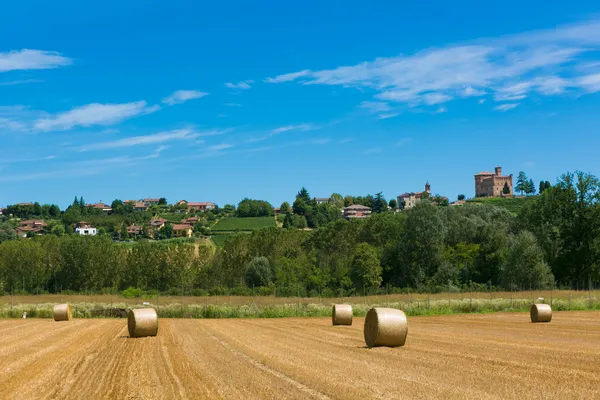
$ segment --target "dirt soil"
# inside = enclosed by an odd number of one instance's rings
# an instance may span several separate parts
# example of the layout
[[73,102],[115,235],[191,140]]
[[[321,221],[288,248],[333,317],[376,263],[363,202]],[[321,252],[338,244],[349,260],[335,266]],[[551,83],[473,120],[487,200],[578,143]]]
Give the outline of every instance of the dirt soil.
[[517,313],[409,318],[409,331],[406,347],[365,349],[362,330],[363,319],[355,317],[353,326],[332,326],[329,318],[226,320],[208,320],[160,319],[158,337],[128,339],[126,320],[104,319],[57,322],[46,320],[0,320],[0,399],[7,399],[286,399],[369,399],[373,398],[432,399],[600,399],[600,312],[555,312],[551,324],[531,324],[527,314]]

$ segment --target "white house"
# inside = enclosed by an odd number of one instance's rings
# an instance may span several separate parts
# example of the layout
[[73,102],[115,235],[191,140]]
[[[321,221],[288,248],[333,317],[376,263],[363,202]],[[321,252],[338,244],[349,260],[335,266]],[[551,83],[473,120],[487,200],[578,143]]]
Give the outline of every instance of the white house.
[[77,234],[85,236],[93,236],[97,235],[97,228],[90,225],[86,223],[79,223],[76,228],[75,231]]

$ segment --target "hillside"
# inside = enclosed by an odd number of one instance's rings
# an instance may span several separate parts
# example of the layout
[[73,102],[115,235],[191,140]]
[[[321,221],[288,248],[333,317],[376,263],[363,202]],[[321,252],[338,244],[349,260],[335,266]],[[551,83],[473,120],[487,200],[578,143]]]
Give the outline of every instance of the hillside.
[[517,214],[523,208],[525,204],[536,200],[539,196],[524,196],[526,197],[505,198],[483,197],[471,199],[467,200],[468,203],[475,204],[488,204],[504,208],[512,213]]
[[246,217],[242,218],[236,217],[228,217],[220,220],[210,229],[214,232],[229,232],[238,230],[241,231],[251,231],[271,227],[275,227],[276,223],[274,217]]

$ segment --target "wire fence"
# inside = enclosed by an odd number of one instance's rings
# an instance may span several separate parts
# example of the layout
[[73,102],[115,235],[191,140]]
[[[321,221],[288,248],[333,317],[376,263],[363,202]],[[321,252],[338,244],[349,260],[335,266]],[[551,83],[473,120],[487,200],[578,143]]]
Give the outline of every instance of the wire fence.
[[[275,286],[271,295],[258,295],[242,296],[231,293],[215,296],[193,296],[191,291],[182,290],[180,295],[152,295],[144,294],[134,298],[126,298],[119,294],[98,294],[92,293],[76,294],[10,295],[0,296],[0,318],[18,318],[26,311],[29,317],[51,317],[54,304],[68,303],[72,305],[74,316],[83,318],[106,317],[124,317],[130,308],[155,307],[161,317],[188,318],[278,317],[329,316],[332,304],[352,304],[356,315],[361,317],[370,307],[391,307],[405,310],[410,315],[423,315],[507,311],[527,311],[533,303],[549,303],[555,311],[584,310],[600,310],[600,286],[591,285],[585,290],[527,290],[506,292],[494,291],[484,292],[434,293],[394,293],[383,291],[369,295],[342,297],[311,297],[301,296],[299,290],[297,296],[279,296]],[[280,292],[290,293],[289,290],[281,290]]]

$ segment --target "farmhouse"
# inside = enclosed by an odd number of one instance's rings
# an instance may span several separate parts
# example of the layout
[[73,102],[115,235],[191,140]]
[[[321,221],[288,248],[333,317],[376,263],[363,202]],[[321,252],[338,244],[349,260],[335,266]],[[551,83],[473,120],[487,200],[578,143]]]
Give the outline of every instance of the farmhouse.
[[192,232],[193,230],[191,225],[187,224],[174,224],[172,225],[173,231],[173,236],[176,237],[190,237],[192,236]]
[[41,230],[48,225],[42,220],[26,220],[20,222],[18,227],[15,230],[18,237],[24,238],[28,236],[28,234],[41,234]]
[[95,209],[100,210],[105,214],[107,214],[111,212],[112,210],[113,209],[109,206],[101,202],[94,204],[89,204],[85,206],[90,207],[91,207]]
[[368,218],[371,214],[371,208],[361,205],[352,205],[344,208],[343,214],[344,218],[348,219],[359,218]]
[[160,229],[164,226],[167,221],[166,219],[162,218],[155,218],[149,221],[150,228],[151,227],[154,229]]
[[313,200],[316,204],[321,204],[328,203],[330,200],[330,198],[318,198],[314,197]]
[[141,201],[141,202],[148,206],[153,205],[158,205],[160,201],[160,199],[158,198],[146,198]]
[[216,205],[214,203],[210,202],[189,202],[185,200],[181,200],[176,203],[176,205],[182,206],[186,206],[188,212],[193,210],[200,211],[206,211],[215,209]]
[[127,227],[127,233],[131,235],[136,235],[134,236],[142,235],[144,230],[143,227],[138,225],[133,224]]
[[[480,172],[474,176],[475,184],[475,197],[496,197],[513,196],[513,187],[512,174],[508,176],[502,176],[502,168],[498,166],[499,167],[495,167],[495,172]],[[509,189],[509,194],[504,194],[503,190],[506,184]]]

